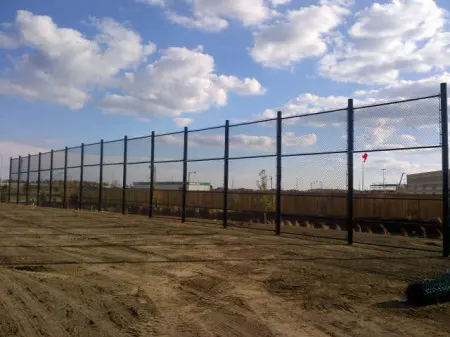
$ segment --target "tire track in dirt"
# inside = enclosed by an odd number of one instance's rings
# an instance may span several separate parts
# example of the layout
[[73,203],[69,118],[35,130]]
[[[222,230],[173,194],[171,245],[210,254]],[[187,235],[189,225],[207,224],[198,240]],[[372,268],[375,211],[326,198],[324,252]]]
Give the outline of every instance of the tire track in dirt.
[[[138,335],[133,327],[142,320],[150,322],[150,318],[155,315],[155,305],[142,294],[139,299],[131,294],[119,294],[112,288],[122,288],[117,284],[112,284],[111,279],[100,279],[92,285],[77,282],[81,277],[67,278],[62,282],[55,273],[50,280],[44,272],[40,278],[37,274],[30,275],[9,271],[10,275],[9,281],[22,284],[24,288],[24,299],[29,306],[30,300],[41,303],[39,307],[30,306],[31,311],[42,313],[42,324],[37,325],[27,332],[25,336],[35,336],[31,331],[49,336],[84,336],[88,335],[95,336],[131,336]],[[63,322],[59,332],[49,328],[44,322]],[[79,270],[79,275],[86,274]],[[94,273],[89,273],[92,279]]]
[[[10,318],[21,328],[17,329],[17,334],[21,331],[27,336],[34,336],[37,331],[42,336],[69,336],[61,324],[54,320],[54,316],[46,310],[44,310],[43,300],[39,300],[33,296],[25,289],[19,286],[20,282],[11,277],[11,273],[7,270],[3,270],[0,277],[2,281],[1,283],[8,285],[7,293],[2,296],[3,298],[2,302],[5,307],[5,312],[10,313]],[[6,333],[12,333],[10,331]]]

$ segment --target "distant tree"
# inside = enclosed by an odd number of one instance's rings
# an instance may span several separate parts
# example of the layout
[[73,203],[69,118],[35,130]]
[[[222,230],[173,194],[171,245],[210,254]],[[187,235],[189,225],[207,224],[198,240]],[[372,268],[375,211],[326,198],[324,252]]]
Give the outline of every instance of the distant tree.
[[264,222],[266,225],[267,221],[267,213],[274,212],[275,210],[275,205],[274,196],[270,193],[266,193],[270,191],[269,190],[267,185],[268,179],[265,169],[262,169],[259,173],[259,179],[257,183],[258,190],[261,192],[261,205],[264,212]]

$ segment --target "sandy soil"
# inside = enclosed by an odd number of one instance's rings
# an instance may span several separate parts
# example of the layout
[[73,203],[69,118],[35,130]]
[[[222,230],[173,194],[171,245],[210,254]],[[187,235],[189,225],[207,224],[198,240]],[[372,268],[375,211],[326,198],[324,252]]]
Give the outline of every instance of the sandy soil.
[[[270,233],[240,228],[221,229],[218,225],[185,224],[137,216],[33,208],[21,206],[0,205],[0,336],[84,336],[354,336],[448,336],[450,332],[450,303],[420,308],[409,307],[396,302],[410,281],[438,275],[450,266],[450,260],[441,259],[439,252],[404,250],[372,245],[358,244],[351,247],[335,240],[285,235],[277,237]],[[382,242],[394,244],[400,239],[405,246],[407,238],[384,237]],[[417,247],[419,243],[411,239],[411,246]],[[427,248],[427,241],[422,239],[423,248]]]

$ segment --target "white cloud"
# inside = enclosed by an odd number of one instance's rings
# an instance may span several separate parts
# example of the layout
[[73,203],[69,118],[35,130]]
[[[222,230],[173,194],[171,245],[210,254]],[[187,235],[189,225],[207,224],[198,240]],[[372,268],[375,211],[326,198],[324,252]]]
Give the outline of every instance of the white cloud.
[[[263,0],[189,0],[188,2],[191,7],[192,15],[188,16],[176,14],[172,11],[168,11],[168,17],[172,22],[193,28],[210,31],[218,31],[228,27],[230,20],[236,20],[240,22],[245,26],[255,26],[260,24],[278,14]],[[287,0],[271,0],[270,5],[274,6],[290,2]]]
[[[256,149],[264,151],[273,151],[276,146],[276,137],[242,134],[236,134],[229,137],[229,144],[230,148],[235,148],[243,150]],[[189,135],[189,147],[200,147],[207,146],[223,148],[225,139],[223,134],[207,134],[203,135],[199,134]],[[283,146],[290,147],[308,147],[317,143],[317,138],[316,134],[295,135],[293,132],[285,132],[282,136]],[[182,138],[171,135],[162,136],[163,141],[171,145],[180,145],[184,142]]]
[[215,73],[215,62],[213,57],[203,52],[201,47],[193,50],[173,47],[163,51],[161,58],[134,73],[127,73],[120,81],[119,86],[124,94],[107,94],[100,103],[100,107],[105,111],[147,116],[154,115],[178,116],[182,113],[204,111],[213,106],[221,107],[227,104],[228,93],[232,92],[242,95],[259,95],[264,94],[265,90],[257,80],[248,78],[240,79],[233,76],[219,75]]
[[319,56],[323,55],[327,50],[326,38],[337,26],[343,22],[344,17],[350,13],[345,7],[329,3],[316,6],[312,6],[301,8],[297,10],[290,10],[286,12],[281,20],[265,26],[254,33],[254,45],[250,52],[251,57],[257,62],[265,66],[277,68],[290,66],[308,57]]
[[136,2],[146,4],[152,6],[159,6],[164,7],[166,3],[167,0],[135,0]]
[[92,19],[92,25],[98,30],[98,34],[92,39],[87,38],[77,30],[59,27],[49,16],[35,15],[29,11],[19,10],[13,27],[14,32],[3,38],[3,47],[27,47],[30,51],[13,60],[13,66],[0,81],[0,93],[19,95],[27,99],[38,99],[57,103],[75,109],[82,108],[89,98],[91,90],[97,86],[113,85],[114,78],[123,70],[134,68],[156,49],[152,43],[146,45],[142,43],[141,37],[135,32],[121,25],[112,19]]
[[[355,110],[355,149],[361,150],[414,147],[439,145],[439,127],[440,123],[439,106],[439,97],[438,97],[377,107],[369,107]],[[272,109],[267,109],[262,113],[242,122],[254,120],[273,119],[277,115],[276,111],[282,111],[282,116],[291,118],[283,120],[283,124],[291,126],[300,123],[299,127],[341,127],[347,124],[347,106],[349,97],[354,97],[354,108],[380,103],[393,102],[411,98],[437,95],[439,91],[439,83],[450,81],[450,73],[445,73],[414,81],[398,81],[392,84],[372,90],[358,90],[348,97],[344,96],[319,96],[312,93],[303,93],[290,100],[285,104]],[[322,114],[315,113],[339,109],[340,111]],[[259,124],[269,126],[274,128],[274,122]]]
[[391,2],[382,4],[377,2],[355,14],[356,21],[348,31],[349,40],[343,40],[337,44],[335,49],[321,60],[319,64],[319,69],[322,75],[337,81],[369,84],[378,83],[385,84],[395,82],[401,74],[410,72],[425,73],[430,71],[434,68],[440,68],[450,65],[448,47],[450,41],[449,34],[444,32],[445,16],[445,11],[437,5],[434,0],[396,0]]
[[181,128],[187,126],[193,122],[193,119],[189,118],[176,118],[173,120],[176,126]]
[[371,90],[359,90],[355,92],[355,97],[360,97],[369,96],[374,99],[378,100],[394,100],[411,98],[436,95],[439,94],[439,84],[445,82],[450,82],[450,72],[444,72],[438,75],[435,75],[417,80],[400,80],[386,86]]
[[0,139],[0,161],[1,173],[0,175],[2,179],[9,179],[9,171],[10,157],[16,158],[20,155],[25,156],[29,154],[36,154],[36,153],[49,151],[48,149],[28,144],[20,143],[13,141],[3,140],[2,142]]
[[212,32],[216,32],[226,28],[230,25],[227,20],[221,18],[215,17],[202,16],[201,14],[197,14],[195,17],[191,17],[177,14],[177,13],[168,10],[167,14],[168,18],[174,23],[190,28],[208,31]]
[[14,49],[18,48],[20,44],[19,43],[14,37],[10,36],[3,32],[0,32],[0,48],[5,49]]
[[381,155],[376,155],[370,156],[369,153],[369,158],[366,162],[365,169],[370,172],[378,172],[382,169],[386,169],[390,171],[402,172],[406,172],[409,174],[417,172],[420,169],[425,165],[422,165],[417,162],[412,162],[404,159],[400,159],[396,158],[391,154]]
[[291,3],[292,0],[270,0],[270,3],[275,7],[281,5],[285,5]]

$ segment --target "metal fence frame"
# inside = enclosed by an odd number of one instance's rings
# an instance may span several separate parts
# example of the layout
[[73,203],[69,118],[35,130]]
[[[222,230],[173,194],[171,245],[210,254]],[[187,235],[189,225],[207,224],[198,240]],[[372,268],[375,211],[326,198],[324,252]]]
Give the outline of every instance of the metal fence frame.
[[[64,174],[63,207],[68,208],[67,191],[67,169],[80,169],[78,192],[78,208],[83,208],[83,186],[84,168],[90,166],[99,166],[98,204],[96,209],[101,210],[103,201],[103,170],[106,165],[123,165],[121,212],[126,214],[127,165],[128,161],[128,142],[134,139],[150,137],[150,159],[141,163],[149,164],[150,172],[149,204],[148,217],[153,217],[153,198],[155,190],[154,184],[155,164],[179,162],[183,164],[183,177],[181,222],[186,222],[187,179],[188,181],[187,164],[191,162],[212,161],[223,161],[224,167],[223,186],[223,215],[222,224],[225,229],[229,223],[228,213],[229,209],[228,197],[229,193],[229,160],[260,158],[276,158],[276,173],[275,234],[280,236],[281,230],[282,212],[281,205],[282,161],[284,157],[321,154],[346,154],[347,160],[347,192],[346,196],[347,206],[346,212],[347,232],[347,243],[350,245],[354,243],[354,229],[355,225],[354,206],[354,168],[353,157],[354,153],[404,150],[409,149],[422,149],[441,148],[442,156],[442,172],[448,172],[449,168],[447,86],[446,82],[440,84],[440,93],[436,95],[417,98],[394,102],[377,104],[359,107],[354,107],[353,100],[349,98],[347,108],[286,117],[282,118],[282,112],[278,110],[276,118],[240,123],[231,125],[228,119],[224,125],[190,131],[186,126],[183,131],[156,135],[153,130],[150,136],[133,138],[123,137],[123,161],[119,163],[104,163],[104,144],[117,141],[95,143],[90,145],[100,145],[100,158],[99,163],[85,166],[84,162],[85,152],[85,144],[81,143],[80,165],[68,167],[68,146],[64,150]],[[359,109],[427,99],[440,98],[440,118],[441,130],[440,145],[403,148],[392,148],[380,150],[374,150],[354,151],[354,110]],[[293,154],[282,154],[282,146],[283,120],[329,113],[346,110],[347,116],[347,149],[343,151],[331,151],[315,153]],[[270,121],[276,122],[276,153],[268,155],[230,157],[230,128]],[[224,157],[200,159],[188,159],[188,141],[190,133],[224,128]],[[183,134],[183,159],[171,160],[155,160],[155,138],[172,135]],[[449,257],[450,251],[449,202],[449,183],[448,174],[442,174],[442,204],[443,240],[442,253],[443,257]],[[40,199],[41,179],[41,172],[50,170],[49,189],[49,206],[55,206],[52,201],[53,173],[53,163],[54,151],[50,150],[50,169],[42,169],[42,153],[38,153],[37,188],[36,202],[38,206],[43,206]],[[18,161],[16,203],[20,202],[20,193],[21,173],[25,173],[21,166],[23,157],[19,156]],[[28,204],[30,173],[30,155],[28,155],[26,200]],[[9,177],[11,183],[13,173],[13,158],[10,158],[10,168]],[[7,201],[11,203],[11,184],[9,184]]]

